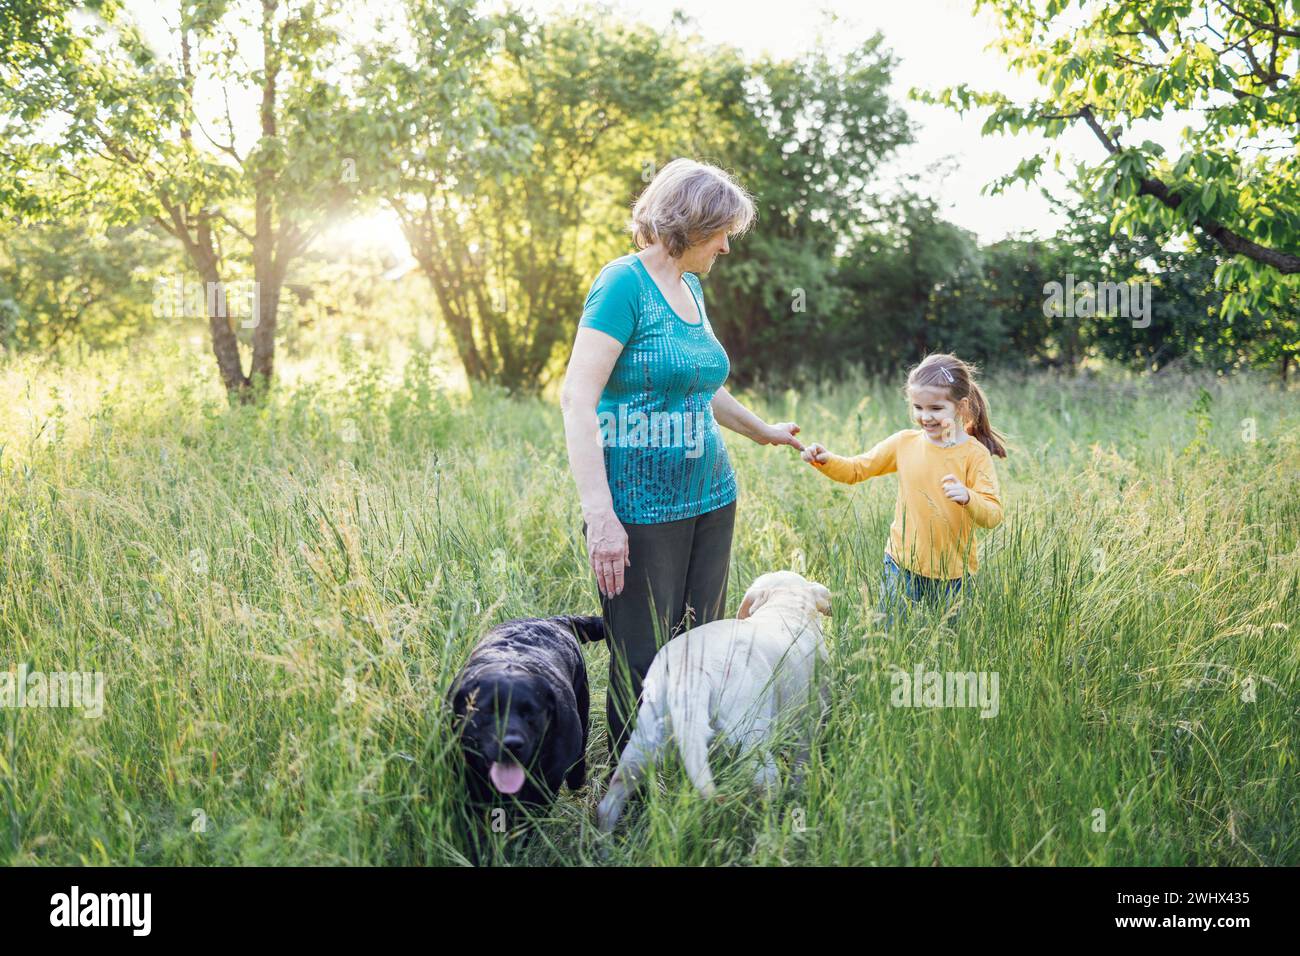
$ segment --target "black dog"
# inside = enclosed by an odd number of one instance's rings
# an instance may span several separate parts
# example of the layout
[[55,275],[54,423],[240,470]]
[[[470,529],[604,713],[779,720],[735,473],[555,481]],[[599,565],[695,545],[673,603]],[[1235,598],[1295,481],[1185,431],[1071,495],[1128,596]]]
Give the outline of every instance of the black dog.
[[579,643],[604,640],[607,634],[601,617],[563,616],[544,619],[532,618],[508,621],[493,628],[482,638],[451,685],[448,699],[456,716],[472,801],[481,805],[512,798],[525,805],[550,806],[564,781],[573,790],[585,784],[589,705],[589,693],[586,669]]

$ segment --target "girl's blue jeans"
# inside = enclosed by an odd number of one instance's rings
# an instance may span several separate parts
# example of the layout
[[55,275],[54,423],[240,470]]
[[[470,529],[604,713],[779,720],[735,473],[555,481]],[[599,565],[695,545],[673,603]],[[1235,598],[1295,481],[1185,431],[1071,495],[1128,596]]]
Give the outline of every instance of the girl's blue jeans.
[[886,552],[881,587],[881,596],[877,611],[884,616],[885,630],[891,629],[895,621],[907,613],[913,604],[924,602],[947,605],[960,593],[964,579],[938,579],[926,577],[899,567],[890,555]]

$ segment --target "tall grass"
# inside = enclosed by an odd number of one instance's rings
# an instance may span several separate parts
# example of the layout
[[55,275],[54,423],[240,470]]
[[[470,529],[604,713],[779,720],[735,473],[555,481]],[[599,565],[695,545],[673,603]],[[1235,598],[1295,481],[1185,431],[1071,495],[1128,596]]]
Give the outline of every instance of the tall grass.
[[[226,408],[208,355],[170,348],[54,369],[13,360],[0,371],[0,669],[103,671],[106,712],[96,720],[69,709],[0,709],[0,860],[13,864],[438,864],[464,860],[467,822],[441,700],[479,633],[506,617],[596,611],[558,412],[553,403],[448,388],[434,357],[416,351],[398,376],[348,350],[287,383],[265,409]],[[1013,456],[998,465],[1008,520],[981,540],[981,569],[954,619],[922,612],[885,635],[873,613],[896,480],[841,487],[812,472],[791,450],[757,446],[727,432],[741,487],[728,609],[760,572],[793,565],[834,592],[829,631],[835,704],[804,779],[761,801],[733,780],[719,802],[701,802],[671,763],[611,839],[597,835],[592,814],[607,772],[604,720],[605,648],[587,648],[594,686],[591,786],[564,796],[526,839],[498,837],[498,861],[552,864],[1294,864],[1300,861],[1297,689],[1300,629],[1300,418],[1294,398],[1253,380],[992,378],[987,381],[995,425],[1013,437]],[[908,424],[897,383],[860,381],[794,395],[744,396],[764,416],[801,423],[804,437],[849,454]],[[1000,713],[891,707],[892,671],[997,671]]]

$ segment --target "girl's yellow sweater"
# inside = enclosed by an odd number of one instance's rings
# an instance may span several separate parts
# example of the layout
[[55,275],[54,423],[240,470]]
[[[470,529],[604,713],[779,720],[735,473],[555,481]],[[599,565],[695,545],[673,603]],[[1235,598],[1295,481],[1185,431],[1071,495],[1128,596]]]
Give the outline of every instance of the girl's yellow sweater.
[[[952,579],[975,573],[979,565],[973,527],[993,528],[1002,521],[1003,513],[992,456],[985,446],[973,437],[949,448],[940,447],[918,429],[898,431],[863,454],[851,458],[832,455],[826,463],[813,463],[825,475],[843,483],[854,483],[896,471],[899,476],[899,491],[887,552],[899,566],[926,577]],[[970,490],[970,501],[963,506],[946,497],[941,479],[951,473]]]

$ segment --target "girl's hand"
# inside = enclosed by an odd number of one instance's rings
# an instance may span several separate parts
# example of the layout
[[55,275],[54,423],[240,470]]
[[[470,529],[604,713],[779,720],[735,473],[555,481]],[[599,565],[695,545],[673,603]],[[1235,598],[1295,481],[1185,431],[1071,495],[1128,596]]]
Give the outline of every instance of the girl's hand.
[[823,464],[829,460],[830,452],[823,446],[818,443],[812,443],[803,448],[801,456],[804,461],[814,465],[819,464]]
[[754,439],[757,443],[765,445],[789,445],[800,451],[804,450],[804,445],[794,437],[800,431],[800,427],[792,421],[765,426]]
[[949,499],[961,505],[966,505],[970,499],[969,489],[952,474],[947,474],[941,480],[944,492]]

